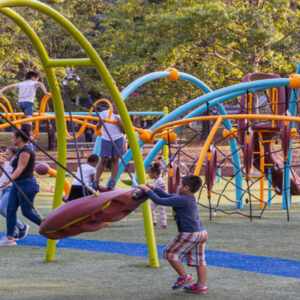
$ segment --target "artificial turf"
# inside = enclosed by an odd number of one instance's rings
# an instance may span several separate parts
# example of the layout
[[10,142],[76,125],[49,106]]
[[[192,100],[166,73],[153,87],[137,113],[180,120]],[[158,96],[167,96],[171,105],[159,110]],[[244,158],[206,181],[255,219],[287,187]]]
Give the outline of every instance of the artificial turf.
[[[147,258],[125,255],[57,248],[55,262],[44,263],[45,248],[27,246],[7,247],[0,248],[0,299],[179,299],[183,298],[192,299],[200,296],[186,294],[182,291],[174,291],[170,288],[176,276],[167,263],[160,260],[161,268],[149,268]],[[222,251],[286,259],[300,261],[299,227],[300,223],[300,204],[296,203],[291,206],[291,222],[286,222],[285,211],[281,211],[281,203],[274,203],[265,213],[262,219],[255,219],[251,223],[248,218],[240,216],[227,216],[220,213],[209,222],[208,211],[200,207],[200,216],[209,234],[207,245],[207,250]],[[300,279],[261,274],[221,267],[208,266],[208,294],[202,296],[209,299],[299,299],[300,291]],[[80,239],[123,242],[128,243],[145,243],[144,229],[142,221],[141,209],[139,207],[134,214],[97,232],[78,235],[78,244]],[[164,246],[176,233],[176,226],[169,213],[168,222],[168,228],[163,230],[156,230],[157,243]],[[40,194],[36,200],[36,206],[44,215],[50,211],[52,197]],[[37,234],[38,228],[31,223],[30,234]],[[1,217],[0,226],[0,231],[5,232],[5,221]],[[231,209],[230,203],[224,205]],[[195,276],[194,270],[190,268]]]

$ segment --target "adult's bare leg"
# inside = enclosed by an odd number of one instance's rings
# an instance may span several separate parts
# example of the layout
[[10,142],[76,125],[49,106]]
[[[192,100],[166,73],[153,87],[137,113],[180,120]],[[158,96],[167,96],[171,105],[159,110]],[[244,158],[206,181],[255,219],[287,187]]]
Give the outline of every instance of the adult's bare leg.
[[119,168],[119,156],[113,156],[112,159],[111,174],[111,180],[114,181],[115,181],[115,179],[117,175]]
[[99,164],[98,164],[96,173],[95,180],[97,182],[99,182],[101,176],[105,168],[107,162],[109,158],[107,157],[101,157],[100,160]]

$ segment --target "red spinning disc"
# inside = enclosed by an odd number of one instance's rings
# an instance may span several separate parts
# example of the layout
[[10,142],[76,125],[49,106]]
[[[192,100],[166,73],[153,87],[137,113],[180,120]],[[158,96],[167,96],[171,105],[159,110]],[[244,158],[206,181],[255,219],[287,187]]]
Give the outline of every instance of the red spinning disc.
[[51,239],[59,239],[80,234],[84,232],[90,232],[98,230],[105,226],[107,222],[113,222],[118,221],[123,218],[138,207],[143,202],[134,200],[132,198],[133,189],[127,190],[115,190],[108,192],[102,193],[97,197],[93,195],[77,199],[66,203],[51,212],[40,225],[39,233],[44,236]]

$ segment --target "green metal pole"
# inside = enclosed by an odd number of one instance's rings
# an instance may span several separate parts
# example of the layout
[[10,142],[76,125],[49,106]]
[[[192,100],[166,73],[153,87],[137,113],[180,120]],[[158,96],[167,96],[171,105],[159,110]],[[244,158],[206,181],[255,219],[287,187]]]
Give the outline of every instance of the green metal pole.
[[[85,52],[93,63],[102,79],[105,83],[109,90],[113,100],[116,105],[122,121],[123,122],[125,131],[131,148],[136,169],[137,178],[139,183],[145,183],[145,172],[143,160],[136,136],[126,107],[117,88],[114,83],[113,79],[95,50],[75,26],[62,15],[50,7],[37,1],[15,0],[2,0],[0,3],[0,7],[30,7],[38,10],[44,13],[53,19],[58,23],[75,39]],[[143,203],[143,212],[146,237],[149,255],[149,260],[150,266],[155,267],[159,266],[159,263],[156,243],[154,231],[151,219],[151,212],[149,203]],[[51,65],[49,58],[47,64]],[[79,65],[82,62],[78,62]]]
[[[58,161],[64,166],[66,166],[66,151],[67,147],[66,140],[66,125],[64,116],[64,112],[63,101],[62,101],[58,83],[57,83],[53,69],[46,67],[44,70],[46,74],[48,81],[49,87],[52,94],[54,109],[56,117],[57,139],[57,147]],[[65,170],[58,166],[57,169],[57,175],[55,188],[55,192],[52,206],[52,210],[58,207],[62,204],[62,196],[64,188]],[[45,257],[45,261],[54,261],[55,257],[56,241],[48,239],[47,243],[47,247]]]
[[[49,59],[46,50],[38,37],[34,31],[24,19],[16,13],[10,9],[0,8],[0,13],[4,14],[22,29],[29,39],[36,50],[42,63],[52,96],[53,104],[56,117],[57,137],[57,146],[58,156],[57,160],[64,166],[66,165],[66,138],[65,133],[66,129],[64,115],[64,108],[55,74],[52,68],[48,68],[47,65]],[[59,167],[58,166],[52,210],[56,208],[62,204],[62,195],[64,187],[65,170]],[[45,258],[46,261],[53,261],[55,257],[55,249],[56,243],[52,240],[48,240]],[[0,7],[3,4],[0,1]]]

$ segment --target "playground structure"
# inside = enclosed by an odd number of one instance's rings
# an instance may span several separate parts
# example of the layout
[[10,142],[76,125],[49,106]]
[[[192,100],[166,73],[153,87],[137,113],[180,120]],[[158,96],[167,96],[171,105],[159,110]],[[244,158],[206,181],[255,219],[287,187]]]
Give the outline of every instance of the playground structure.
[[[40,132],[40,122],[46,120],[55,119],[55,113],[51,112],[46,112],[46,107],[47,103],[53,96],[49,93],[43,97],[40,104],[39,111],[33,114],[32,118],[23,118],[26,116],[21,112],[14,112],[10,102],[7,98],[0,94],[0,101],[2,100],[4,104],[0,102],[0,109],[3,111],[4,115],[11,123],[7,122],[0,124],[0,130],[10,127],[13,125],[19,127],[20,125],[29,121],[33,122],[34,128],[32,140],[36,140]],[[109,111],[108,119],[103,120],[106,122],[116,124],[116,121],[111,120],[112,108],[111,102],[106,99],[100,99],[95,101],[88,112],[72,112],[72,122],[81,125],[75,136],[74,136],[66,129],[65,134],[68,141],[76,139],[82,136],[88,127],[93,129],[97,137],[93,152],[97,154],[99,153],[101,142],[102,129],[97,130],[95,123],[99,120],[96,113],[93,110],[100,104],[106,104]],[[136,112],[128,112],[129,116],[164,116],[168,114],[168,110],[165,106],[164,111]],[[141,128],[133,127],[136,132],[141,135],[145,132]],[[65,113],[65,123],[70,122],[70,117],[68,113]]]
[[[248,96],[242,95],[240,103],[241,113],[248,113],[243,118],[239,116],[235,119],[239,119],[237,127],[230,130],[226,129],[223,132],[223,139],[235,139],[238,141],[243,141],[247,135],[250,142],[243,145],[245,172],[240,167],[238,173],[242,173],[242,177],[246,177],[247,186],[252,178],[251,186],[253,186],[253,178],[257,178],[260,183],[260,193],[259,197],[249,194],[250,187],[245,189],[241,186],[236,186],[236,195],[241,194],[240,199],[236,198],[236,209],[241,210],[243,206],[242,198],[248,196],[254,199],[245,199],[246,203],[259,202],[261,212],[259,216],[260,218],[267,204],[271,206],[272,194],[272,190],[277,194],[282,194],[283,186],[283,174],[284,168],[283,161],[278,153],[272,150],[272,143],[276,142],[285,132],[286,138],[281,138],[285,148],[289,142],[284,140],[288,137],[287,131],[291,131],[291,136],[294,137],[298,134],[295,128],[289,129],[280,122],[269,116],[269,124],[264,123],[251,125],[254,121],[251,118],[258,110],[269,106],[271,112],[275,115],[281,115],[285,113],[285,108],[286,102],[284,89],[282,88],[273,88],[268,91],[269,96],[268,103],[260,106],[254,103],[255,97],[255,93],[246,92]],[[167,123],[159,135],[159,130],[142,130],[138,128],[134,128],[139,134],[140,141],[153,142],[155,137],[162,137],[165,142],[171,142],[177,139],[176,131],[183,125],[196,121],[213,120],[212,118],[192,118],[194,119],[187,118],[186,120],[179,122],[175,128],[169,127]],[[91,108],[88,113],[74,113],[72,122],[79,123],[81,127],[76,135],[76,139],[82,134],[87,126],[92,127],[98,135],[97,141],[94,148],[94,154],[99,152],[101,140],[101,133],[97,132],[94,125],[87,121],[98,120]],[[209,151],[213,151],[213,165],[206,158],[205,167],[205,174],[212,174],[213,178],[205,177],[208,189],[209,199],[211,196],[213,184],[218,168],[217,163],[215,146],[209,148]],[[45,113],[44,109],[48,100],[50,99],[50,95],[46,95],[42,100],[39,111],[32,119],[36,123],[35,138],[38,133],[38,127],[40,120],[46,116],[52,118],[54,117],[53,113]],[[299,195],[299,178],[295,172],[291,168],[291,190],[293,195]],[[25,121],[21,119],[22,114],[13,114],[9,106],[9,102],[4,98],[8,104],[8,108],[5,112],[8,118],[14,119],[14,124],[18,124]],[[257,73],[245,76],[245,80],[250,81],[249,78],[255,79],[278,78],[278,75],[262,74]],[[138,112],[133,114],[144,115],[148,114],[157,115],[162,115],[167,113],[159,112]],[[102,102],[106,103],[111,111],[111,105],[108,100],[102,99],[94,102],[94,108],[98,104]],[[258,175],[250,175],[253,165],[261,173]],[[200,174],[201,167],[198,160],[197,166],[195,163],[195,174]],[[220,197],[219,197],[217,206],[208,208],[216,213],[219,209]],[[268,187],[265,187],[265,175],[266,171],[268,179]],[[66,138],[70,140],[74,138],[66,131]],[[233,159],[232,163],[236,168],[240,163]],[[265,191],[268,191],[268,200],[265,201]],[[65,117],[66,121],[70,121],[70,117],[66,113]],[[283,202],[283,208],[290,204],[290,199],[288,203]],[[265,117],[261,117],[260,122],[266,122]],[[6,127],[10,125],[6,123],[1,127]],[[112,122],[109,117],[105,122]],[[259,121],[259,115],[255,118]],[[290,121],[286,125],[290,127]],[[164,151],[166,157],[168,151]],[[233,177],[239,177],[235,173]],[[169,190],[175,192],[174,188]],[[174,160],[174,156],[169,159]],[[286,192],[283,197],[287,197]],[[180,154],[181,150],[176,152]],[[250,160],[246,160],[249,156]],[[169,179],[171,183],[173,179]],[[287,153],[288,149],[284,151]]]
[[[287,210],[287,216],[289,220],[289,207],[291,203],[291,193],[299,196],[299,178],[291,166],[292,151],[298,148],[292,146],[292,140],[297,136],[297,129],[293,127],[295,122],[300,122],[297,117],[291,117],[296,115],[298,92],[298,85],[299,75],[292,76],[290,82],[286,83],[286,79],[281,79],[276,75],[255,73],[247,75],[244,83],[212,92],[193,100],[187,104],[170,113],[167,118],[175,118],[193,108],[198,104],[200,106],[196,110],[191,112],[182,120],[171,122],[164,120],[166,124],[156,124],[151,128],[152,132],[151,138],[161,136],[168,132],[169,135],[176,133],[189,123],[196,122],[213,121],[214,125],[208,130],[209,134],[200,154],[199,159],[195,159],[190,171],[199,176],[201,169],[205,169],[205,178],[208,202],[207,208],[215,213],[219,210],[225,212],[219,206],[222,197],[235,204],[235,210],[228,213],[246,214],[241,212],[243,208],[243,200],[250,205],[250,216],[252,220],[252,202],[259,202],[260,212],[256,217],[261,217],[267,205],[271,205],[274,197],[278,194],[282,194],[282,207]],[[213,192],[213,187],[218,168],[222,167],[225,161],[229,161],[234,168],[230,178],[221,192],[216,192],[217,200],[214,206],[211,205],[211,196]],[[222,104],[227,100],[233,99],[241,95],[240,106],[241,115],[228,116]],[[145,161],[145,167],[151,162],[164,142],[160,141],[154,148]],[[215,146],[227,139],[232,153],[227,155]],[[254,101],[259,93],[266,93],[268,97],[265,105],[257,105]],[[229,184],[234,187],[236,196],[234,202],[230,196],[224,193]],[[281,139],[282,153],[282,159],[278,150],[272,150],[272,144],[278,143]],[[260,184],[259,196],[251,192],[257,180]],[[216,137],[217,130],[224,126],[223,135],[220,139]],[[269,114],[257,113],[261,109],[269,107]],[[218,115],[205,117],[194,117],[206,113],[213,113]],[[290,96],[285,91],[284,86],[289,85],[292,90]],[[236,127],[232,129],[232,123],[228,120],[238,120]],[[260,174],[251,174],[254,166]],[[221,160],[217,162],[217,154],[222,156]],[[243,187],[243,177],[246,182],[246,188]],[[249,78],[259,79],[251,82]],[[268,186],[264,187],[266,178]],[[265,192],[269,193],[267,201]],[[211,111],[216,106],[215,112]],[[243,164],[240,163],[243,156]]]
[[[234,172],[225,187],[231,184],[235,187],[235,213],[242,214],[244,201],[250,205],[250,218],[252,218],[252,202],[260,202],[260,218],[275,194],[282,194],[282,206],[288,211],[291,203],[290,190],[295,194],[299,194],[298,185],[299,181],[295,174],[291,171],[292,141],[295,136],[294,123],[300,121],[296,114],[298,91],[300,87],[300,75],[295,75],[290,78],[260,78],[252,77],[259,80],[247,81],[236,85],[213,91],[200,80],[190,75],[171,69],[146,75],[136,80],[120,93],[114,84],[106,68],[96,52],[76,28],[61,15],[46,5],[35,1],[4,1],[0,2],[0,12],[15,22],[26,34],[35,48],[43,65],[52,96],[55,113],[52,117],[56,119],[58,150],[58,166],[53,204],[54,214],[59,213],[64,185],[66,157],[66,139],[74,138],[66,130],[66,120],[71,120],[65,115],[60,91],[56,83],[54,68],[72,66],[76,67],[95,66],[110,92],[122,120],[131,149],[123,157],[124,164],[120,165],[118,178],[132,158],[136,168],[136,180],[140,183],[145,183],[145,170],[166,143],[171,148],[171,142],[184,134],[183,129],[191,129],[190,123],[208,121],[213,124],[200,154],[195,157],[190,171],[198,176],[204,168],[209,212],[223,211],[219,206],[221,196],[229,198],[224,191],[218,195],[219,199],[215,205],[211,203],[217,170],[226,159],[232,163]],[[146,82],[160,78],[165,78],[172,81],[182,79],[192,83],[202,90],[205,94],[183,105],[160,120],[148,130],[138,131],[140,139],[137,138],[124,102],[133,91]],[[24,19],[10,8],[19,6],[28,7],[38,10],[51,17],[67,30],[87,54],[88,58],[76,59],[50,59],[37,35]],[[149,202],[144,202],[143,211],[150,265],[158,266],[155,238],[151,218]],[[108,219],[93,216],[97,213],[93,208],[82,216],[72,216],[68,223],[60,225],[66,229],[77,222],[78,227],[84,226],[82,221],[97,219],[97,230],[100,223],[114,220],[112,213]],[[256,114],[259,108],[254,101],[256,93],[269,89],[268,105],[272,108],[271,114]],[[222,152],[218,149],[217,130],[224,125],[224,136],[220,139],[228,141],[231,153],[219,161],[216,154]],[[224,102],[241,96],[241,115],[228,116],[223,106]],[[83,125],[77,135],[83,133],[86,126],[94,128],[87,120],[95,121],[99,119],[90,113],[82,119],[79,115],[75,115],[72,121]],[[107,194],[106,202],[100,201],[97,207],[104,211],[118,204],[120,196]],[[140,149],[145,142],[153,142],[155,138],[160,138],[143,163]],[[275,138],[281,139],[283,157],[282,161],[271,153]],[[170,167],[170,177],[173,193],[179,178],[178,170],[175,165]],[[24,121],[19,115],[11,116],[12,111],[6,110],[3,115],[6,119],[13,118],[11,122],[15,127]],[[46,255],[47,262],[54,259],[55,242],[49,240]],[[36,122],[35,137],[38,133],[38,122],[43,119],[49,119],[50,115],[40,111],[37,119],[24,119]],[[258,196],[251,192],[251,188],[257,180],[260,184],[260,195]],[[291,97],[283,97],[282,87],[292,88]],[[175,155],[181,155],[186,145],[182,145],[176,151]],[[240,120],[237,127],[232,127],[232,120]],[[259,171],[260,175],[252,175],[253,166]],[[265,176],[273,186],[265,187]],[[129,213],[123,205],[121,217]],[[265,201],[265,191],[271,196]],[[177,120],[183,113],[185,117],[181,120]],[[216,115],[200,116],[205,113],[212,114]],[[65,209],[72,206],[76,204],[68,204]],[[169,151],[171,161],[172,151]],[[296,73],[300,73],[299,67]],[[12,124],[5,124],[4,127]]]

